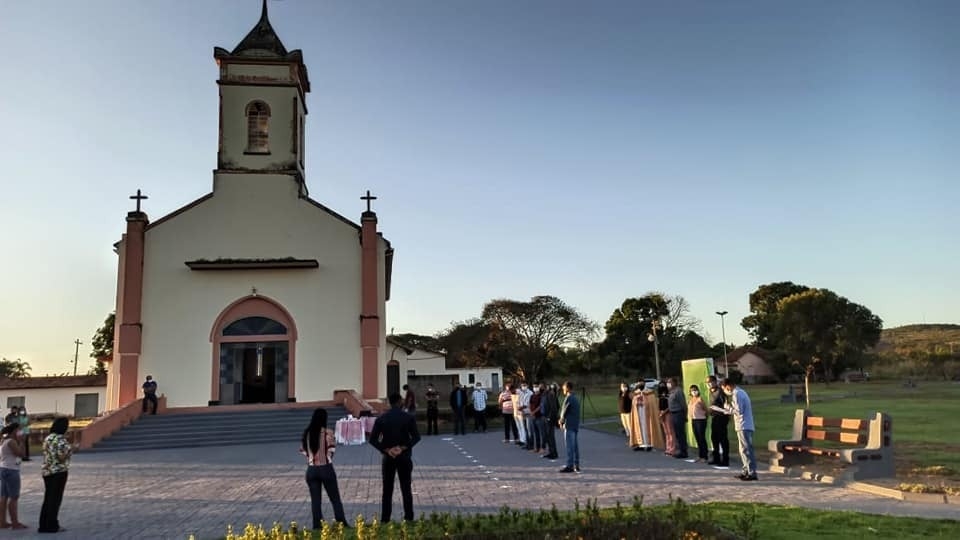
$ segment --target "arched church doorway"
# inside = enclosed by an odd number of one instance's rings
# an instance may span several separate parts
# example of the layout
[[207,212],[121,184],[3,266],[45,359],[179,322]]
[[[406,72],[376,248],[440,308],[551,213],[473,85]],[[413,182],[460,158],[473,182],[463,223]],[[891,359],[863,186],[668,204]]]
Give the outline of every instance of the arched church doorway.
[[210,404],[230,404],[273,403],[294,401],[295,348],[296,332],[292,318],[287,311],[274,301],[261,296],[251,296],[236,302],[224,310],[215,322],[211,338],[213,345],[213,380]]
[[387,396],[389,396],[400,393],[400,369],[399,362],[392,360],[387,364]]

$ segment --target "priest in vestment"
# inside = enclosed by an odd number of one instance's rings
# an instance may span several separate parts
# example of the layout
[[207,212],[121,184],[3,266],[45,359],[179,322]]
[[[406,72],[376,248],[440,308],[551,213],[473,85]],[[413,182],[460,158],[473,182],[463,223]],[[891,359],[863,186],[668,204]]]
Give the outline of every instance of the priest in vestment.
[[636,450],[651,451],[653,447],[664,448],[664,439],[660,428],[657,398],[653,390],[644,390],[641,383],[634,391],[630,417],[629,445]]

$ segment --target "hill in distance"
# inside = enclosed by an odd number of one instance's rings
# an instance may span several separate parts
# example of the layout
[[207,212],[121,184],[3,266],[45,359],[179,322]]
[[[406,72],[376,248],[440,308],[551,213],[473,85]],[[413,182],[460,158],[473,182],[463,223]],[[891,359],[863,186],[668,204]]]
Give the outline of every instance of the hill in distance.
[[927,353],[944,354],[960,353],[960,324],[913,324],[882,330],[880,340],[874,351],[880,353],[889,352],[906,353],[912,351],[918,351]]

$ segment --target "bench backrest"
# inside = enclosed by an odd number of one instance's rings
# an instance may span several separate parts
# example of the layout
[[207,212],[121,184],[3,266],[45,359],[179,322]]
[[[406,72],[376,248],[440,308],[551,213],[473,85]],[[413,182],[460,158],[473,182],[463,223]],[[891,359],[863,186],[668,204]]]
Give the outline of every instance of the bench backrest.
[[795,414],[793,433],[793,441],[827,441],[876,449],[891,447],[891,420],[888,414],[878,412],[870,419],[829,418],[810,415],[810,411],[803,409],[798,409]]

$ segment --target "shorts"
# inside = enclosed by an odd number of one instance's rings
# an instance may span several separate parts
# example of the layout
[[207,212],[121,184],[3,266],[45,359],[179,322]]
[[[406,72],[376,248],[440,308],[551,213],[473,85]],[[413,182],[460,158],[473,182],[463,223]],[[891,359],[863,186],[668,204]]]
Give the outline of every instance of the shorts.
[[0,468],[0,498],[19,499],[21,488],[21,478],[20,471],[16,469]]

